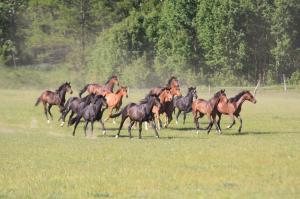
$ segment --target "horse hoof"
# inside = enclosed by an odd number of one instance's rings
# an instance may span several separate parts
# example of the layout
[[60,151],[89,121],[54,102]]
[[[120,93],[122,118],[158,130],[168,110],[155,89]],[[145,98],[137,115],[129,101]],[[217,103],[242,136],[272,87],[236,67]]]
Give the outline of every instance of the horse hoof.
[[196,131],[197,136],[199,133],[199,131]]
[[227,130],[228,129],[232,128],[229,126],[231,125],[227,126]]
[[47,120],[47,123],[50,124],[50,120]]
[[178,121],[176,121],[176,124],[178,124]]
[[60,126],[63,127],[64,126],[64,122],[62,122]]
[[101,132],[104,134],[102,135],[106,135],[106,131]]
[[155,137],[159,139],[159,136],[155,136]]
[[115,138],[119,138],[118,134],[117,136],[116,134]]
[[113,120],[113,124],[116,124],[115,120]]

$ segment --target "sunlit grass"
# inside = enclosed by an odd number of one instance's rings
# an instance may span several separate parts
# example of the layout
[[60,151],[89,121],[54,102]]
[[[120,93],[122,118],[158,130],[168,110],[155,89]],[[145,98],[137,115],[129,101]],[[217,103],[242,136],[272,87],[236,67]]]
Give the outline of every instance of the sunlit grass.
[[[78,129],[75,137],[71,136],[72,128],[60,127],[57,120],[59,116],[56,107],[52,111],[55,120],[48,125],[42,110],[42,106],[34,107],[34,103],[41,91],[0,90],[0,198],[300,198],[300,137],[299,126],[300,116],[299,93],[281,93],[269,91],[260,93],[257,97],[258,104],[245,103],[242,113],[244,123],[242,135],[237,133],[238,124],[230,130],[225,130],[229,120],[225,115],[222,121],[223,133],[220,137],[213,130],[209,136],[204,131],[196,135],[190,114],[184,127],[181,118],[177,126],[173,120],[169,129],[163,129],[159,132],[162,139],[156,139],[152,130],[142,132],[143,140],[137,139],[137,130],[133,130],[134,139],[128,139],[127,124],[121,132],[122,137],[118,139],[114,138],[118,124],[114,125],[111,121],[107,122],[108,134],[104,137],[99,129],[100,124],[96,124],[95,137],[84,138],[82,124]],[[129,98],[123,104],[129,101],[137,101],[144,96],[146,90],[131,90]],[[198,90],[199,97],[208,98],[207,92]],[[206,125],[207,120],[203,119],[201,124]],[[229,91],[229,96],[235,92]]]

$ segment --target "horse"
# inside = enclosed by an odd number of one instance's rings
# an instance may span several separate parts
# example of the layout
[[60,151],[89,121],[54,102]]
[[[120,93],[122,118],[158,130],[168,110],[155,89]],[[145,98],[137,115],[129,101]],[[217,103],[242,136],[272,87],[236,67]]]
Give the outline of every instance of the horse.
[[241,110],[242,106],[245,101],[249,101],[253,103],[254,105],[257,102],[255,98],[251,93],[251,92],[247,90],[243,90],[235,96],[230,98],[229,97],[228,103],[226,99],[222,98],[221,97],[220,101],[217,106],[217,112],[218,118],[217,123],[221,131],[220,124],[222,114],[227,115],[229,115],[232,120],[232,124],[231,124],[226,128],[232,128],[233,125],[235,125],[235,117],[239,119],[240,121],[240,125],[238,129],[239,134],[240,133],[242,128],[242,119],[240,115]]
[[[150,89],[149,94],[150,95],[154,95],[159,96],[163,91],[166,87],[170,89],[171,94],[173,97],[177,96],[181,96],[180,87],[178,79],[176,77],[172,76],[167,82],[167,83],[165,87],[160,86],[156,87]],[[172,120],[172,114],[174,110],[174,108],[173,101],[168,102],[164,103],[163,110],[161,113],[165,113],[166,117],[165,118],[165,122],[164,127],[167,127]]]
[[105,85],[101,85],[96,83],[90,84],[85,85],[83,89],[79,92],[79,96],[81,97],[83,93],[87,91],[89,93],[93,93],[93,94],[106,96],[109,93],[113,93],[113,89],[115,84],[119,85],[118,79],[117,76],[113,75],[105,82]]
[[[172,101],[173,97],[172,95],[169,87],[165,87],[158,97],[159,99],[160,105],[158,106],[155,105],[152,110],[152,112],[154,115],[155,119],[159,122],[157,127],[160,129],[162,125],[160,124],[162,123],[160,119],[160,114],[165,112],[167,107],[168,103]],[[146,123],[145,122],[145,127],[146,131],[148,129]]]
[[184,97],[178,97],[174,98],[174,107],[178,109],[178,112],[176,116],[176,124],[178,124],[178,118],[182,111],[184,112],[183,124],[185,124],[186,116],[187,113],[191,112],[192,108],[192,105],[193,99],[197,99],[197,94],[196,87],[190,87],[189,89],[188,87],[188,92],[186,96]]
[[76,97],[70,97],[65,104],[63,110],[62,109],[62,114],[59,120],[61,119],[62,121],[61,126],[63,126],[65,122],[65,118],[70,111],[71,111],[68,122],[68,126],[69,126],[74,114],[78,114],[79,110],[83,109],[86,105],[90,104],[91,100],[94,96],[94,94],[90,94],[82,98]]
[[[127,87],[125,86],[120,86],[122,87],[115,92],[117,93],[110,93],[106,95],[106,98],[109,111],[108,116],[105,120],[106,122],[109,119],[112,113],[113,108],[114,109],[118,112],[122,104],[122,99],[125,95],[127,99],[128,97]],[[114,119],[113,122],[114,123],[115,123]]]
[[173,96],[181,96],[179,83],[177,78],[173,76],[168,80],[168,81],[166,86],[158,86],[150,89],[149,94],[150,95],[154,95],[159,96],[162,91],[167,87],[171,89],[170,90]]
[[[53,105],[58,105],[60,109],[60,111],[62,111],[65,101],[65,96],[67,92],[73,93],[70,82],[64,82],[55,92],[47,90],[43,92],[42,93],[38,98],[35,104],[36,107],[41,101],[43,103],[45,116],[46,116],[48,123],[50,123],[50,121],[48,117],[48,112],[50,116],[53,121],[53,117],[50,110]],[[47,106],[48,103],[48,108]]]
[[131,103],[127,105],[118,113],[114,114],[109,117],[113,118],[117,117],[121,115],[122,115],[121,123],[120,124],[116,138],[118,138],[121,130],[125,121],[129,116],[130,119],[130,123],[128,129],[129,138],[131,138],[131,129],[135,122],[139,122],[139,139],[141,139],[142,123],[143,122],[152,122],[152,126],[155,132],[156,137],[159,138],[159,135],[157,131],[155,121],[154,123],[154,118],[152,110],[154,106],[158,106],[160,105],[159,101],[156,96],[150,95],[149,94],[146,98],[139,102],[141,104]]
[[[93,136],[93,126],[95,121],[101,121],[103,113],[104,112],[100,109],[104,106],[107,106],[105,97],[101,95],[94,95],[92,99],[90,104],[87,105],[79,111],[76,117],[72,119],[73,120],[69,123],[72,125],[75,124],[74,127],[72,135],[75,136],[75,132],[78,124],[79,124],[81,118],[84,118],[85,122],[84,131],[86,137],[86,130],[89,122],[91,122],[91,126],[92,134]],[[103,125],[103,131],[105,131],[105,127]]]
[[[209,134],[212,127],[213,123],[215,123],[218,133],[220,133],[220,130],[215,120],[214,114],[215,115],[217,110],[217,106],[221,98],[225,96],[226,98],[225,89],[224,91],[223,89],[214,94],[214,95],[210,100],[198,99],[192,102],[192,111],[194,119],[194,122],[196,126],[197,134],[199,133],[198,130],[200,129],[198,119],[204,117],[202,116],[206,115],[209,121],[209,123],[207,127],[206,128],[208,134]],[[198,115],[199,112],[199,117]]]

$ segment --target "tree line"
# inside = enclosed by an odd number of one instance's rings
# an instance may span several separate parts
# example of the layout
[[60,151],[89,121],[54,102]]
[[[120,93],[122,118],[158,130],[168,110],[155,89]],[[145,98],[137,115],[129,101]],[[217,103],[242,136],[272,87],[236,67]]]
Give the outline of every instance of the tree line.
[[65,64],[71,71],[78,71],[82,80],[83,76],[86,82],[103,80],[112,74],[118,75],[129,85],[136,85],[140,87],[164,82],[171,75],[179,76],[188,83],[201,84],[245,85],[253,84],[259,79],[266,84],[274,84],[282,82],[283,73],[291,83],[299,83],[300,77],[300,1],[295,0],[168,0],[18,0],[3,0],[0,4],[0,63],[4,64],[9,67],[19,67],[44,63],[51,64]]

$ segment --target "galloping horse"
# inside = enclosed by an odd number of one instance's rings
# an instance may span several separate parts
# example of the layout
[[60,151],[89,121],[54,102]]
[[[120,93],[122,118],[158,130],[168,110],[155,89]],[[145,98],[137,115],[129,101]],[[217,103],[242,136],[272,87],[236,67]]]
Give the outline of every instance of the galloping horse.
[[75,136],[75,132],[78,124],[79,124],[81,118],[84,118],[85,122],[84,131],[86,137],[86,131],[88,123],[91,122],[91,126],[92,134],[93,136],[93,126],[95,121],[100,121],[102,125],[103,129],[104,132],[105,130],[105,128],[101,120],[102,120],[103,111],[101,110],[103,106],[107,106],[105,97],[101,95],[93,95],[91,101],[89,104],[85,104],[79,111],[76,117],[71,120],[70,124],[72,125],[75,123],[73,131],[73,136]]
[[65,122],[65,118],[70,111],[71,111],[68,122],[68,126],[69,126],[74,114],[78,114],[79,110],[83,109],[86,105],[90,104],[91,101],[94,96],[94,94],[90,94],[82,98],[76,97],[70,97],[64,105],[63,109],[62,110],[62,114],[60,118],[62,121],[61,126],[63,126]]
[[157,97],[149,95],[145,98],[145,99],[140,102],[140,104],[131,103],[127,105],[118,113],[114,114],[109,117],[113,118],[117,117],[121,115],[122,115],[122,117],[118,132],[116,136],[116,138],[118,138],[120,134],[120,132],[125,121],[129,116],[130,120],[130,124],[128,128],[129,138],[131,138],[131,129],[133,125],[135,122],[139,122],[139,139],[141,139],[142,123],[143,122],[152,122],[152,125],[155,132],[156,137],[159,138],[159,135],[156,129],[156,126],[154,121],[154,117],[152,111],[154,105],[159,106],[159,102],[157,98]]
[[[50,123],[47,112],[51,117],[52,120],[53,118],[53,117],[50,111],[51,107],[54,105],[58,105],[60,109],[60,111],[62,110],[65,102],[65,98],[66,92],[70,92],[71,95],[73,92],[71,88],[70,82],[65,82],[67,83],[62,84],[55,92],[47,90],[43,92],[37,100],[35,104],[36,107],[41,101],[43,104],[44,108],[44,112],[46,116],[48,123]],[[48,103],[48,108],[47,106]]]
[[221,131],[220,124],[222,114],[229,115],[232,120],[232,124],[227,127],[227,128],[231,128],[235,123],[235,117],[239,119],[240,121],[240,126],[238,130],[239,134],[241,132],[242,126],[242,119],[240,115],[241,109],[243,104],[246,100],[251,102],[255,104],[257,102],[255,98],[251,93],[250,91],[246,90],[244,90],[237,94],[236,96],[229,98],[228,103],[226,99],[222,97],[220,100],[220,101],[217,106],[217,112],[218,118],[217,123],[219,127],[219,128]]
[[93,93],[93,94],[106,96],[109,93],[113,93],[113,89],[115,84],[119,85],[118,79],[116,75],[112,76],[105,82],[105,85],[95,84],[97,83],[89,84],[88,84],[80,91],[79,95],[81,98],[81,96],[86,90],[89,94]]
[[190,87],[189,89],[188,87],[188,92],[186,96],[184,97],[180,97],[174,98],[174,107],[177,108],[178,108],[178,112],[176,116],[176,125],[178,122],[178,118],[181,112],[183,111],[184,113],[183,124],[185,124],[186,114],[190,112],[191,112],[192,108],[192,103],[194,98],[197,99],[197,96],[196,87]]
[[[110,93],[106,95],[106,98],[108,106],[109,112],[108,117],[104,120],[107,121],[109,119],[112,113],[113,108],[114,109],[117,111],[119,110],[122,104],[122,99],[124,96],[128,97],[127,87],[125,86],[120,86],[122,87],[115,92],[117,93]],[[113,122],[115,123],[114,119]]]
[[[172,95],[169,87],[165,87],[158,97],[159,98],[160,106],[157,106],[155,105],[152,110],[153,113],[155,118],[158,122],[157,128],[160,129],[161,125],[160,114],[165,112],[168,107],[167,107],[170,102],[172,101],[173,97]],[[147,129],[147,123],[145,123],[145,129]]]
[[[223,90],[223,89],[218,92],[214,94],[214,95],[210,100],[198,99],[192,102],[192,109],[194,120],[194,122],[196,126],[197,134],[199,133],[198,130],[200,129],[198,119],[204,117],[202,116],[206,115],[209,121],[209,123],[206,129],[208,132],[207,131],[208,135],[212,127],[213,123],[215,123],[218,133],[220,133],[220,130],[215,120],[215,117],[214,117],[217,111],[217,106],[219,102],[222,97],[226,97],[225,90]],[[199,112],[199,117],[198,115]]]
[[[164,88],[169,87],[170,89],[171,94],[173,97],[176,96],[181,96],[180,87],[178,79],[176,77],[172,76],[168,81],[166,87],[161,87],[161,86],[150,89],[149,94],[150,95],[154,95],[158,96],[163,92]],[[169,101],[171,102],[165,102],[164,106],[163,107],[163,111],[160,111],[160,113],[165,113],[166,116],[165,121],[164,127],[167,127],[171,121],[172,119],[172,114],[174,109],[173,100]]]

